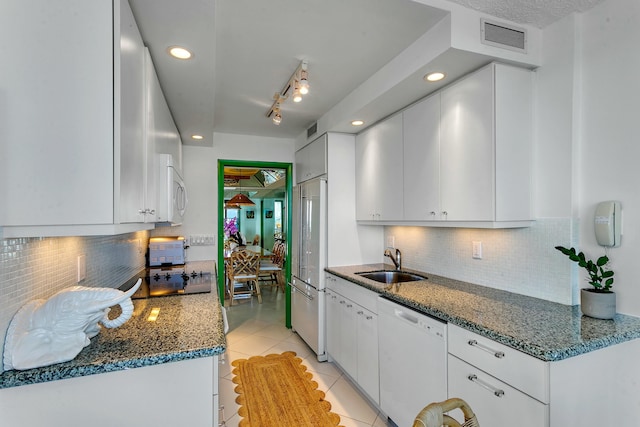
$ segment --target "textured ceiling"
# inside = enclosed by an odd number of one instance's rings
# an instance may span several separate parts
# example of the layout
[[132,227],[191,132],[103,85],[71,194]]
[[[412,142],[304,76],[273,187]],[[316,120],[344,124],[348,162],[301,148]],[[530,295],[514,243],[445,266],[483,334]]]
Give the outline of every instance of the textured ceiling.
[[450,2],[459,4],[465,7],[518,23],[530,25],[535,27],[542,28],[574,12],[584,12],[605,0],[449,0]]

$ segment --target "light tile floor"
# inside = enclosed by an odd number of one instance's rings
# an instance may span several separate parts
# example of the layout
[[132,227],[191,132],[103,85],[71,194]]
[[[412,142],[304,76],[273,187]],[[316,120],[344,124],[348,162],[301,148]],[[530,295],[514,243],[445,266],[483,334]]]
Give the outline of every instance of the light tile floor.
[[271,291],[267,288],[263,290],[263,304],[258,304],[256,298],[238,301],[236,305],[226,308],[230,327],[227,337],[227,351],[225,355],[225,363],[220,366],[220,402],[224,407],[224,419],[226,427],[237,427],[240,419],[237,413],[238,406],[235,402],[237,395],[234,391],[232,368],[231,364],[232,360],[287,351],[295,351],[309,371],[313,373],[314,380],[319,384],[319,389],[325,392],[326,398],[332,405],[332,412],[339,414],[341,418],[341,425],[345,427],[388,427],[386,419],[354,386],[351,382],[332,362],[318,362],[313,352],[299,336],[285,327],[285,304],[282,292]]

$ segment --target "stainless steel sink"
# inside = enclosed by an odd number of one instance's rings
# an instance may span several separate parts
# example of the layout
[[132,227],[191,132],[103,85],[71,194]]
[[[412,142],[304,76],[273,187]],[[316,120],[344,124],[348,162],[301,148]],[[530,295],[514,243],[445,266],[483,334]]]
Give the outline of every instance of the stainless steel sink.
[[427,277],[407,272],[400,271],[394,270],[389,271],[379,271],[367,272],[355,273],[362,277],[382,283],[390,284],[397,283],[416,281],[427,280]]

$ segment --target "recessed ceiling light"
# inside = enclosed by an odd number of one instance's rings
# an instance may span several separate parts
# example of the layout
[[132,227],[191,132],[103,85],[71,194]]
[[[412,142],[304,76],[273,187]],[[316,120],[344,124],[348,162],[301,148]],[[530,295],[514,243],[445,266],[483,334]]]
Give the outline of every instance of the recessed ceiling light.
[[172,46],[167,49],[167,50],[170,55],[178,59],[189,59],[193,57],[192,53],[188,50],[182,47],[178,46]]
[[195,134],[190,137],[194,140],[202,140],[205,138],[201,135]]
[[439,81],[445,78],[445,74],[441,72],[434,72],[428,74],[424,76],[424,80],[430,82],[434,82]]
[[361,126],[365,123],[364,122],[363,120],[353,120],[352,122],[351,120],[351,125],[356,126]]

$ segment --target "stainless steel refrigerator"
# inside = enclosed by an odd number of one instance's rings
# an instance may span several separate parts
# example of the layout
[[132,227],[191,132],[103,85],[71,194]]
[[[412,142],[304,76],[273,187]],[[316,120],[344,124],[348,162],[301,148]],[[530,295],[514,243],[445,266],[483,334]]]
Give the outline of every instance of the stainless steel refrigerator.
[[292,328],[315,352],[319,361],[327,361],[325,331],[325,277],[324,270],[327,260],[327,178],[321,177],[300,184],[294,187],[292,245],[291,317]]

